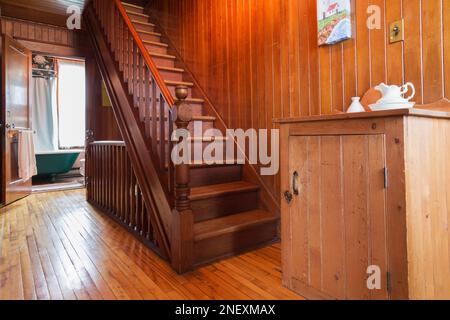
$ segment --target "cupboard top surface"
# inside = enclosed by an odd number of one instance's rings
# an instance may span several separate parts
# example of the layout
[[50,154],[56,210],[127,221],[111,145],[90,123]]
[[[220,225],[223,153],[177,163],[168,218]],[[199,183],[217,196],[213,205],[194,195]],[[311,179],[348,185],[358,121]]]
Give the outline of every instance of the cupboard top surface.
[[354,113],[345,113],[324,115],[310,116],[297,118],[275,119],[274,122],[281,124],[324,121],[334,120],[357,119],[361,119],[380,118],[384,117],[407,116],[413,116],[435,118],[439,118],[450,119],[450,111],[440,111],[427,109],[415,108],[410,109],[404,109],[381,111],[370,112]]

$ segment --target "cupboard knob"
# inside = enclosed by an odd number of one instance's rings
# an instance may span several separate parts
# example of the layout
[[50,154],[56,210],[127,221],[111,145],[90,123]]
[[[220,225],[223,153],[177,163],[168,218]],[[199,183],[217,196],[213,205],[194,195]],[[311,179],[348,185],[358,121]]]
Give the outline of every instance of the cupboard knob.
[[292,193],[288,192],[290,191],[285,191],[284,194],[285,199],[289,205],[290,204],[291,204],[293,200],[293,196]]

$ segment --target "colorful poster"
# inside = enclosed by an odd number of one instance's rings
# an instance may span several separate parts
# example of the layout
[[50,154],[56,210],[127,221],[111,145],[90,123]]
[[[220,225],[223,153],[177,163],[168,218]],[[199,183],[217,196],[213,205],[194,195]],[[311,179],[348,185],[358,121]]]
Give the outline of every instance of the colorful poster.
[[352,37],[351,12],[351,0],[318,0],[318,31],[319,45],[327,45],[339,42],[348,39]]

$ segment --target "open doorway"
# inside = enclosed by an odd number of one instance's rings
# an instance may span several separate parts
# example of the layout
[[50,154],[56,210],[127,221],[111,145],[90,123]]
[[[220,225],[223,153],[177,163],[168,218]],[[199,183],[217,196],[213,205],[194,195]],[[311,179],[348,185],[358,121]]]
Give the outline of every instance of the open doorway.
[[84,176],[86,100],[86,82],[85,61],[78,59],[70,59],[48,56],[35,53],[32,57],[31,110],[33,124],[36,159],[37,175],[33,177],[33,184],[32,189],[33,193],[74,189],[84,187]]

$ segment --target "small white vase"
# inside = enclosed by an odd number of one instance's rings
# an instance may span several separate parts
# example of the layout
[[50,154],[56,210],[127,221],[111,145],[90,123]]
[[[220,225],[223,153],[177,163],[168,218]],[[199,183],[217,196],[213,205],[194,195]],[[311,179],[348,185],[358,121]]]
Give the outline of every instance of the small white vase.
[[365,110],[363,106],[360,102],[360,97],[353,97],[352,99],[352,103],[349,108],[348,107],[347,113],[354,113],[365,112]]

